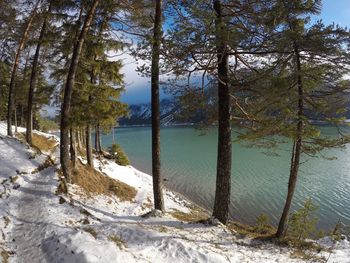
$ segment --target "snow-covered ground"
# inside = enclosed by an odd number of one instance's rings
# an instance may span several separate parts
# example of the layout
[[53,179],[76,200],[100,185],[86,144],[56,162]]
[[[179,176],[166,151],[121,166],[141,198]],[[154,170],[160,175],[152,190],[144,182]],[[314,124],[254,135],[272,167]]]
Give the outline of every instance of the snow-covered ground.
[[[58,184],[57,166],[59,162],[57,149],[50,153],[38,154],[18,140],[6,137],[6,125],[0,122],[0,262],[4,262],[9,255],[8,262],[148,262],[178,262],[305,262],[300,258],[291,257],[291,251],[271,244],[240,237],[221,225],[211,226],[182,222],[172,216],[171,212],[179,211],[189,214],[192,205],[175,193],[166,190],[165,199],[166,210],[170,212],[160,217],[145,218],[140,216],[151,210],[152,204],[152,181],[150,176],[139,171],[130,166],[120,166],[109,160],[95,160],[95,167],[110,177],[123,182],[135,188],[137,193],[133,201],[121,201],[116,196],[104,195],[89,197],[84,195],[78,186],[70,185],[70,194],[64,197],[67,202],[60,202],[60,196],[55,194]],[[346,240],[335,242],[327,238],[321,241],[325,247],[332,247],[332,252],[320,252],[317,256],[326,258],[330,262],[350,262],[350,243]],[[36,168],[46,160],[48,154],[55,160],[55,165],[37,172]]]

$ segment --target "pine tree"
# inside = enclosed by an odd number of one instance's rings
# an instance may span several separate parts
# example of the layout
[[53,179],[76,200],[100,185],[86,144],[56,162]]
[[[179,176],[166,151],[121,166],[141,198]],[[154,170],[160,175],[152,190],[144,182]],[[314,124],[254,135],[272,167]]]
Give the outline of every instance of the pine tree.
[[345,46],[349,43],[349,32],[335,25],[325,26],[321,21],[309,26],[310,15],[317,14],[321,7],[320,1],[278,1],[271,10],[270,16],[273,29],[269,43],[268,55],[268,61],[259,69],[260,81],[247,85],[245,94],[240,98],[246,102],[246,107],[249,119],[236,112],[239,117],[246,120],[246,126],[250,130],[240,138],[250,141],[254,144],[263,145],[270,147],[278,145],[285,137],[290,138],[293,144],[287,197],[276,235],[278,238],[283,236],[297,181],[302,155],[315,156],[324,148],[335,147],[340,147],[348,141],[348,137],[330,138],[322,134],[321,128],[313,124],[312,120],[317,119],[335,126],[341,124],[345,117],[347,103],[345,94],[350,85],[343,78],[350,60]]
[[[99,8],[105,11],[97,13],[95,17],[94,22],[89,31],[89,35],[86,38],[84,47],[82,51],[82,56],[77,69],[76,88],[72,95],[70,127],[75,130],[81,127],[85,127],[85,142],[88,165],[93,166],[93,160],[91,142],[91,127],[96,127],[95,139],[100,142],[100,132],[109,130],[111,126],[115,126],[118,118],[127,114],[126,105],[119,101],[120,94],[123,90],[123,75],[119,72],[122,66],[121,61],[111,61],[108,56],[108,52],[117,52],[123,47],[123,43],[115,39],[109,33],[112,29],[112,25],[110,18],[118,6],[114,8],[110,5],[105,8],[102,4]],[[102,153],[101,145],[95,149],[98,154]]]
[[98,0],[94,0],[88,12],[76,43],[74,43],[74,47],[71,60],[64,91],[64,96],[61,115],[61,123],[60,127],[61,131],[60,135],[61,139],[60,144],[60,158],[62,169],[63,174],[65,178],[69,181],[69,124],[70,106],[74,83],[77,69],[81,53],[86,36],[96,11],[96,9],[100,1]]
[[32,25],[33,20],[35,16],[40,3],[41,3],[41,0],[37,0],[34,5],[33,9],[28,17],[23,30],[23,33],[19,41],[18,46],[15,57],[12,67],[11,72],[11,77],[9,87],[8,102],[7,123],[7,132],[8,136],[13,136],[12,129],[12,117],[15,105],[14,104],[14,89],[16,74],[20,58],[20,56],[25,44],[28,37],[29,31]]
[[160,76],[163,72],[164,66],[162,62],[163,48],[162,42],[163,38],[163,12],[166,8],[163,4],[162,0],[151,1],[147,0],[141,1],[130,1],[129,6],[126,6],[127,13],[125,21],[120,21],[121,24],[126,25],[126,32],[138,38],[136,47],[132,48],[132,54],[137,58],[148,61],[143,65],[138,67],[138,71],[143,75],[151,78],[151,84],[152,140],[152,174],[153,182],[154,208],[158,210],[164,211],[164,200],[162,190],[163,186],[162,182],[161,169],[160,138],[160,105],[159,101],[160,85]]
[[[185,90],[185,95],[188,89],[200,98],[205,99],[206,90],[215,85],[217,90],[218,115],[216,122],[218,126],[218,142],[217,177],[213,215],[226,225],[228,219],[230,203],[231,171],[231,123],[232,117],[231,112],[233,108],[245,112],[243,108],[239,105],[238,100],[235,96],[235,92],[242,91],[245,80],[241,76],[239,70],[243,68],[248,72],[255,71],[256,66],[247,55],[262,53],[268,34],[262,25],[263,21],[258,14],[263,14],[270,8],[269,1],[214,1],[202,0],[200,1],[175,1],[173,7],[178,18],[174,18],[174,25],[169,31],[166,38],[167,50],[166,57],[170,63],[169,68],[180,77],[187,76],[187,83],[182,85]],[[213,101],[217,100],[214,96]]]
[[162,0],[156,0],[154,23],[152,43],[152,52],[151,75],[151,94],[152,116],[152,171],[153,183],[154,203],[155,209],[159,210],[164,211],[164,203],[162,190],[162,186],[160,156],[160,120],[159,85],[159,63],[160,49],[162,34]]
[[43,42],[45,33],[46,33],[47,23],[48,17],[51,11],[51,4],[49,4],[48,10],[44,14],[44,21],[43,21],[34,56],[32,66],[32,70],[30,79],[30,83],[28,95],[27,108],[26,132],[26,140],[31,146],[32,142],[32,138],[33,120],[33,102],[34,94],[36,87],[38,75],[38,66],[41,47]]

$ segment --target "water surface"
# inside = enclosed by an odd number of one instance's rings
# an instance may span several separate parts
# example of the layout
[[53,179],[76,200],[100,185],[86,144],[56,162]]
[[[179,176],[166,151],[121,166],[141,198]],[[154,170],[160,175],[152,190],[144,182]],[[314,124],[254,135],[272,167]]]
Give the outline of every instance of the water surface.
[[[232,149],[232,206],[229,212],[232,218],[245,223],[254,223],[255,217],[262,213],[268,214],[272,222],[276,223],[282,210],[287,189],[287,184],[289,175],[291,143],[286,143],[278,153],[278,157],[264,154],[264,149],[247,148],[235,142]],[[211,129],[204,134],[192,127],[172,127],[161,129],[161,155],[163,176],[167,179],[166,184],[169,188],[179,192],[200,205],[208,209],[212,208],[215,189],[217,134],[215,127]],[[296,191],[292,209],[298,209],[308,197],[312,198],[315,204],[319,206],[317,213],[319,220],[318,226],[324,229],[331,229],[340,218],[344,224],[350,225],[350,147],[343,149],[335,149],[324,151],[325,155],[338,157],[331,161],[320,158],[303,158]],[[129,157],[133,166],[147,173],[151,174],[151,128],[147,127],[115,128],[115,141],[121,145]],[[102,144],[107,148],[112,142],[112,134],[102,136]],[[335,134],[336,130],[331,128],[322,128],[322,132],[329,134]]]

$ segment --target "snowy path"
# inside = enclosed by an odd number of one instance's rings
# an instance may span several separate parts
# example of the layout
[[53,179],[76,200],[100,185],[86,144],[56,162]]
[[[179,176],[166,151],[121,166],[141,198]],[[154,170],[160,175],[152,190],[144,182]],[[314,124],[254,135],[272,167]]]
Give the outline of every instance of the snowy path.
[[57,203],[58,198],[54,195],[53,182],[54,178],[52,178],[54,168],[50,167],[39,173],[30,176],[25,184],[19,188],[20,194],[18,197],[16,221],[12,234],[10,238],[15,240],[15,249],[19,262],[45,262],[45,254],[42,248],[41,242],[46,238],[48,233],[56,227],[52,225],[49,217],[51,213],[50,207],[53,202]]

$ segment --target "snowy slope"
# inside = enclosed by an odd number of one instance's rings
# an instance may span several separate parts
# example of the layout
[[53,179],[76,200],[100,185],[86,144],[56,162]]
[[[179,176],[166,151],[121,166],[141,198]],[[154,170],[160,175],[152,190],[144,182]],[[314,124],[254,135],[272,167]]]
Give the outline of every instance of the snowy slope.
[[[130,166],[124,167],[107,160],[95,161],[95,166],[108,176],[126,183],[138,191],[134,201],[122,202],[117,197],[101,195],[92,197],[85,196],[78,186],[70,185],[70,196],[63,196],[67,202],[60,204],[60,197],[55,194],[58,183],[56,171],[59,162],[57,150],[48,154],[55,158],[56,166],[32,173],[46,158],[45,154],[36,155],[32,160],[28,158],[33,155],[33,151],[17,140],[6,137],[6,126],[0,122],[0,194],[7,190],[0,199],[0,249],[6,250],[9,255],[9,262],[136,262],[179,262],[305,262],[299,258],[291,258],[291,252],[285,248],[277,247],[269,243],[263,243],[234,235],[224,226],[206,226],[202,224],[191,224],[179,221],[168,213],[160,217],[143,218],[142,215],[149,211],[152,204],[152,181],[150,176],[139,171]],[[323,252],[318,255],[329,258],[328,262],[349,262],[350,254],[350,243],[346,240],[335,243],[328,239],[324,239],[322,244],[333,248],[333,253]],[[167,212],[180,210],[186,213],[190,211],[191,204],[176,194],[166,190],[165,201]],[[17,174],[18,178],[13,184],[7,178]]]

